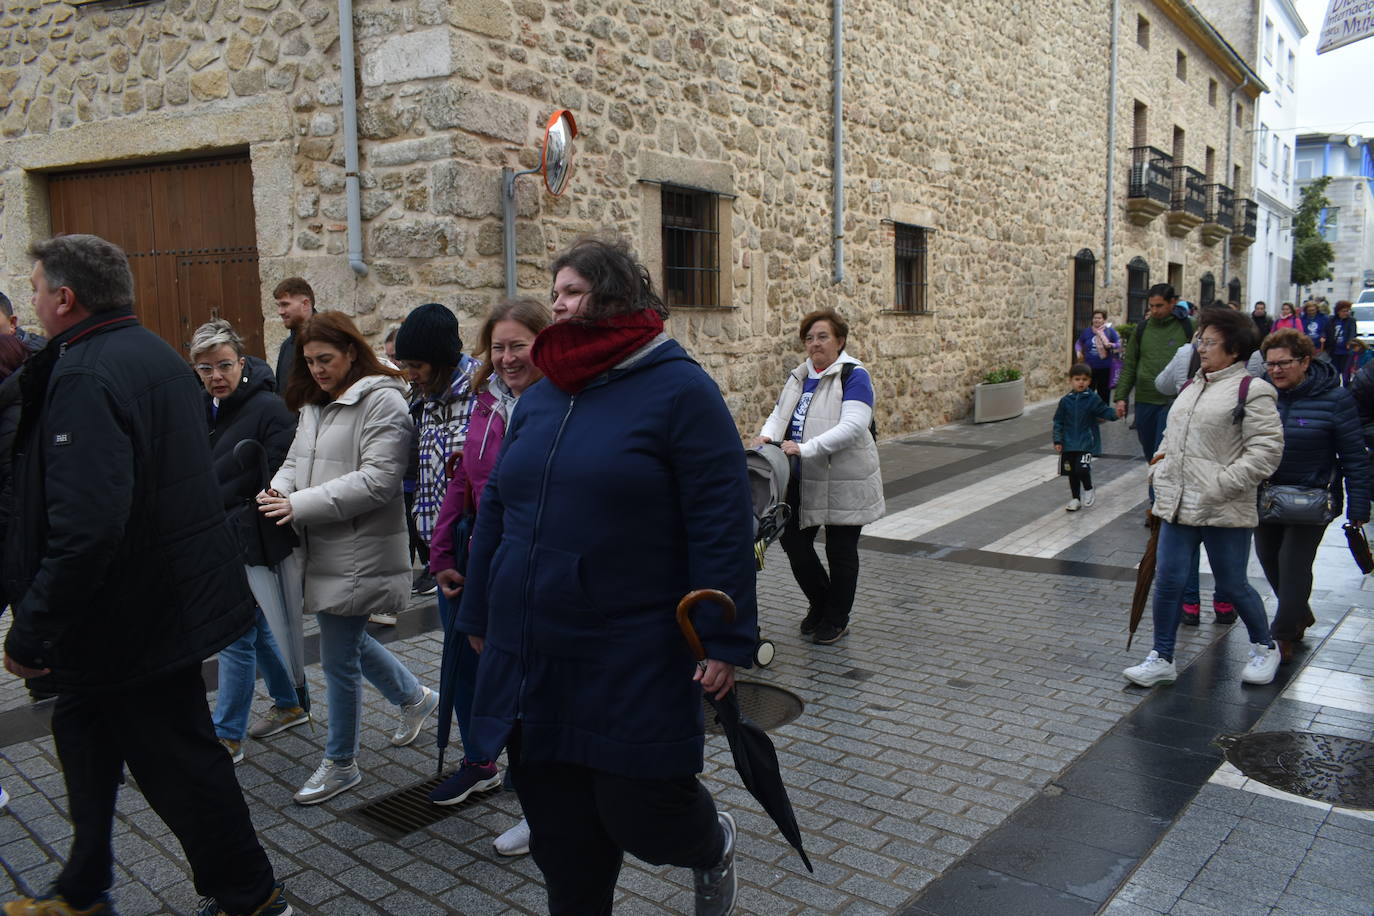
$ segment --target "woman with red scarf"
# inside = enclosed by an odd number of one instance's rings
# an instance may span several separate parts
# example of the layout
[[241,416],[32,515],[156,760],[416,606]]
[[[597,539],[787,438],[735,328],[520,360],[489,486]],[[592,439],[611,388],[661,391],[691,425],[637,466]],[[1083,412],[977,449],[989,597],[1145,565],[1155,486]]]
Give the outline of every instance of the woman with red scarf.
[[[756,632],[751,503],[739,433],[715,383],[663,329],[667,309],[651,289],[647,272],[623,244],[585,238],[554,262],[553,325],[538,333],[531,358],[546,377],[522,394],[478,513],[457,625],[481,653],[470,732],[474,753],[492,759],[507,747],[514,784],[530,826],[532,856],[544,875],[551,913],[609,913],[624,851],[652,863],[694,868],[698,913],[725,914],[733,907],[735,826],[696,778],[703,765],[702,689],[721,697],[734,685],[734,667],[752,663]],[[721,608],[702,603],[692,617],[709,658],[698,667],[673,619],[677,600],[695,588],[718,588],[734,598],[737,616],[727,623]]]

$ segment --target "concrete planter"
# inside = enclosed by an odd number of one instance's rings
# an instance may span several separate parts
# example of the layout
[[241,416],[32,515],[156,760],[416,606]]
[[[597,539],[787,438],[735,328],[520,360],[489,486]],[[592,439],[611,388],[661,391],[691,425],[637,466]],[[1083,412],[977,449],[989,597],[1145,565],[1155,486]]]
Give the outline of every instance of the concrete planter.
[[1024,413],[1024,379],[1016,379],[1011,381],[994,384],[980,383],[974,386],[974,423],[981,423],[998,421],[1016,417]]

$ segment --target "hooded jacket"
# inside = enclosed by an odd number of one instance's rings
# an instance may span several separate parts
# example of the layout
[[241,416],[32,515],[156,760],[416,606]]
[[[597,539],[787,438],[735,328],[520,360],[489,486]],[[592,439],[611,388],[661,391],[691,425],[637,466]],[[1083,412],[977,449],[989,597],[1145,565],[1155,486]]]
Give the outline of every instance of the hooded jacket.
[[1192,326],[1186,317],[1174,312],[1162,319],[1150,317],[1139,323],[1127,344],[1123,360],[1123,368],[1112,395],[1114,402],[1125,400],[1134,387],[1137,404],[1167,405],[1172,399],[1155,388],[1155,379],[1168,364],[1179,348],[1191,340]]
[[1115,409],[1103,402],[1096,391],[1088,389],[1081,392],[1070,392],[1061,399],[1057,407],[1052,427],[1053,441],[1061,445],[1066,452],[1087,452],[1093,455],[1102,455],[1098,418],[1111,422],[1117,419]]
[[254,619],[253,603],[235,541],[227,525],[212,467],[200,385],[182,357],[136,321],[129,309],[96,313],[58,336],[26,363],[21,383],[22,413],[13,462],[14,514],[6,526],[3,555],[4,590],[14,611],[5,651],[27,667],[53,669],[39,683],[57,693],[75,693],[115,689],[142,682],[200,662],[247,631]]
[[711,603],[699,604],[692,618],[708,657],[746,667],[752,663],[757,634],[751,499],[739,434],[717,386],[676,342],[665,336],[570,396],[546,378],[523,392],[478,514],[456,628],[485,638],[473,706],[470,758],[495,759],[517,721],[521,722],[521,756],[526,763],[561,762],[648,780],[687,776],[703,769],[702,691],[693,680],[695,661],[675,621],[675,605],[689,590],[714,587],[732,596],[737,608],[733,624]]
[[1292,484],[1309,487],[1330,486],[1339,506],[1342,494],[1341,479],[1344,478],[1347,518],[1367,522],[1370,517],[1371,478],[1370,462],[1364,446],[1356,403],[1350,392],[1340,386],[1336,369],[1325,361],[1313,359],[1309,365],[1306,378],[1294,388],[1278,391],[1278,411],[1283,425],[1284,447],[1281,462],[1269,479],[1276,484]]
[[301,536],[304,559],[304,608],[307,612],[357,616],[373,613],[395,613],[406,607],[412,583],[404,505],[401,498],[402,474],[414,429],[400,380],[383,374],[362,377],[325,406],[307,404],[301,409],[298,429],[285,462],[272,480],[272,487],[290,498],[295,528]]
[[[454,526],[467,510],[469,490],[474,511],[480,504],[482,493],[496,465],[506,430],[507,415],[500,409],[502,402],[492,390],[492,386],[499,386],[510,394],[494,373],[486,387],[473,398],[469,424],[460,460],[454,463],[444,499],[436,520],[431,545],[429,568],[432,573],[455,568]],[[514,398],[510,398],[509,407],[513,407]]]
[[221,402],[216,412],[209,391],[203,392],[213,462],[224,508],[242,550],[245,565],[268,565],[282,558],[265,556],[258,528],[260,515],[253,498],[268,482],[262,475],[256,452],[247,453],[243,464],[235,454],[235,448],[242,440],[255,440],[265,448],[269,476],[282,464],[294,438],[298,419],[275,393],[275,375],[266,362],[256,357],[246,356],[243,376],[233,393]]
[[1249,385],[1243,420],[1234,423],[1241,379],[1248,375],[1245,364],[1238,361],[1214,373],[1200,371],[1176,398],[1168,414],[1166,432],[1158,453],[1164,457],[1151,467],[1150,478],[1155,491],[1154,514],[1167,521],[1190,526],[1254,528],[1258,523],[1256,496],[1258,485],[1278,467],[1283,451],[1283,434],[1276,406],[1276,391],[1269,383],[1257,378]]

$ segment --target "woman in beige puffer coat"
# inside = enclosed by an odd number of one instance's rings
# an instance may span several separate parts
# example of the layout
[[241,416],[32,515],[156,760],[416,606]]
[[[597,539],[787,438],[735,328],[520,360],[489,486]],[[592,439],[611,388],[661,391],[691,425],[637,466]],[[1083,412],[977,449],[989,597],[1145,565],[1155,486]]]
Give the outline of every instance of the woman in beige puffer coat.
[[1246,577],[1252,532],[1258,522],[1256,499],[1257,486],[1277,469],[1283,453],[1282,425],[1277,411],[1275,390],[1269,383],[1250,377],[1244,364],[1256,347],[1253,323],[1243,314],[1227,309],[1205,310],[1199,324],[1198,348],[1202,367],[1178,395],[1169,412],[1167,429],[1150,473],[1156,498],[1151,512],[1161,520],[1153,610],[1154,646],[1145,661],[1122,672],[1128,680],[1142,686],[1170,683],[1178,677],[1173,654],[1188,566],[1199,544],[1205,545],[1219,592],[1231,598],[1250,638],[1250,657],[1240,676],[1245,683],[1264,684],[1272,680],[1280,659],[1271,639],[1263,602]]
[[365,676],[402,714],[390,743],[399,747],[414,741],[439,699],[365,630],[370,612],[395,613],[405,606],[411,586],[404,507],[399,495],[413,428],[399,372],[382,364],[349,318],[338,312],[323,312],[312,317],[297,333],[297,353],[285,391],[287,405],[301,412],[297,433],[286,460],[258,501],[264,514],[299,530],[303,557],[305,612],[318,614],[322,668],[327,681],[328,731],[325,760],[293,798],[302,805],[322,802],[362,781],[355,760],[359,745],[361,679]]

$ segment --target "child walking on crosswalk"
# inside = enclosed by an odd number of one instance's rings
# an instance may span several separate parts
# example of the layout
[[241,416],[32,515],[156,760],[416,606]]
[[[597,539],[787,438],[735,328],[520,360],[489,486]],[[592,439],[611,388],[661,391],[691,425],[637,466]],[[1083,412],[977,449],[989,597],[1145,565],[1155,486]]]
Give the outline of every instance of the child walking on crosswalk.
[[1072,367],[1069,373],[1072,390],[1059,401],[1053,422],[1053,438],[1055,450],[1060,454],[1060,475],[1069,477],[1071,496],[1065,511],[1077,511],[1082,507],[1092,507],[1095,498],[1090,471],[1091,456],[1101,455],[1101,439],[1098,425],[1100,421],[1113,421],[1117,419],[1115,410],[1105,403],[1097,392],[1091,389],[1092,371],[1088,365],[1080,362]]

